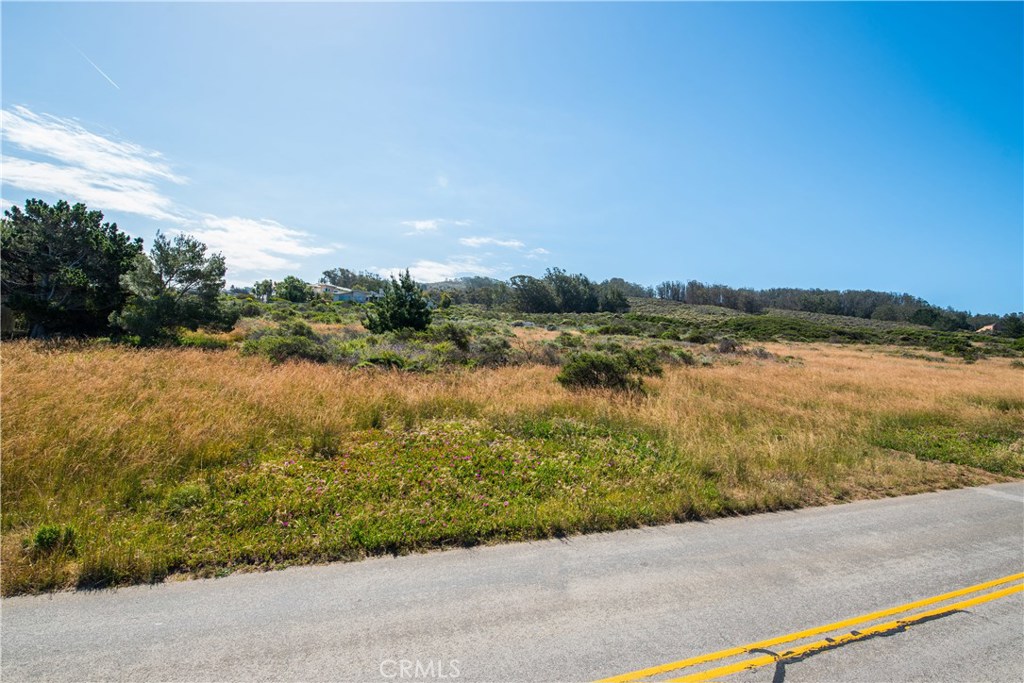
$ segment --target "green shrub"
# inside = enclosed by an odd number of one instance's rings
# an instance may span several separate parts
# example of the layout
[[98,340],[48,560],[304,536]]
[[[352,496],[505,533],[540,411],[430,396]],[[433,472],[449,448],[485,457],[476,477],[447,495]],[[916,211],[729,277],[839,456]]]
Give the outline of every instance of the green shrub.
[[376,334],[407,328],[415,330],[424,330],[429,326],[432,314],[427,301],[420,289],[407,270],[396,281],[393,277],[385,287],[384,296],[369,307],[364,324],[367,329]]
[[263,309],[260,304],[252,300],[247,300],[239,306],[238,310],[240,317],[259,317],[263,314]]
[[603,335],[621,335],[626,336],[635,335],[639,335],[643,333],[643,331],[632,325],[621,323],[613,323],[598,327],[597,333]]
[[279,307],[270,312],[270,318],[277,322],[282,322],[290,320],[295,316],[296,312],[292,307]]
[[695,356],[690,351],[683,349],[676,349],[672,354],[676,359],[686,365],[691,366],[697,363]]
[[575,335],[568,332],[561,332],[555,340],[556,344],[564,348],[580,348],[584,346],[584,339],[578,335]]
[[650,347],[646,347],[642,349],[630,349],[626,350],[622,353],[622,357],[628,369],[632,372],[645,376],[661,376],[663,371],[659,359],[660,354],[658,349]]
[[445,322],[444,324],[432,326],[428,330],[432,339],[439,341],[449,341],[458,349],[465,352],[469,350],[471,338],[470,332],[466,327],[454,324],[450,322]]
[[558,346],[550,342],[546,342],[535,349],[537,350],[529,354],[529,360],[539,363],[543,365],[556,366],[562,365],[563,360]]
[[938,351],[948,356],[959,357],[969,363],[978,360],[981,355],[980,351],[967,340],[960,337],[954,338],[940,338],[928,345],[929,350]]
[[268,335],[253,339],[245,340],[241,350],[244,355],[260,355],[267,358],[276,364],[289,359],[309,360],[316,362],[325,362],[329,361],[329,355],[325,347],[310,338],[302,336],[287,336]]
[[508,340],[503,337],[490,336],[479,339],[472,350],[473,357],[479,365],[491,367],[501,366],[509,363],[511,354],[511,346]]
[[32,550],[38,554],[52,553],[59,550],[70,553],[74,552],[76,541],[76,533],[73,527],[67,526],[61,527],[54,524],[43,524],[36,531],[32,540]]
[[61,530],[59,526],[47,524],[44,524],[37,529],[33,539],[33,547],[39,551],[51,551],[58,545],[61,537]]
[[309,324],[302,320],[298,319],[294,319],[285,322],[281,325],[277,334],[284,336],[292,336],[303,337],[315,340],[317,339],[317,335]]
[[617,354],[624,352],[625,348],[622,344],[614,341],[607,341],[603,342],[598,342],[594,344],[594,350]]
[[660,374],[661,369],[653,355],[645,351],[641,352],[631,351],[615,355],[593,352],[580,352],[571,357],[555,380],[568,389],[588,389],[601,388],[619,391],[643,391],[643,383],[639,375]]
[[380,367],[394,369],[406,369],[410,364],[409,360],[396,352],[392,350],[384,350],[378,351],[363,357],[360,363],[355,366],[358,368],[373,367]]

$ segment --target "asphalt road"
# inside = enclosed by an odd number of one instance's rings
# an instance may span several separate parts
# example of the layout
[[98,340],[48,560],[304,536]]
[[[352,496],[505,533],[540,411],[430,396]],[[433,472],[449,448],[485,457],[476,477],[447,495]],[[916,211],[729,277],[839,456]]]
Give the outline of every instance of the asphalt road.
[[[116,590],[2,600],[0,653],[3,681],[163,680],[516,681],[583,681],[603,678],[819,626],[1024,571],[1024,482],[829,507],[520,544],[443,552]],[[888,634],[826,649],[807,657],[718,679],[728,681],[1024,681],[1024,593],[1018,592]],[[664,680],[687,670],[644,680]]]

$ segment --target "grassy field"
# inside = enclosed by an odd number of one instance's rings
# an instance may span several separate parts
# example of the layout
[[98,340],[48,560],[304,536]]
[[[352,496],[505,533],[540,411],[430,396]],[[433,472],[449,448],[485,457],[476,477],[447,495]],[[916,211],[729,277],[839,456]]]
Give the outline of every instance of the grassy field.
[[[414,372],[302,362],[275,363],[234,350],[164,349],[137,350],[105,344],[48,346],[12,341],[2,347],[2,589],[4,594],[157,581],[174,574],[211,576],[241,570],[505,540],[527,539],[981,484],[1024,475],[1024,374],[1018,361],[994,356],[972,364],[932,353],[882,346],[767,343],[764,352],[716,356],[713,362],[669,365],[662,376],[647,380],[647,394],[567,391],[554,381],[558,368],[522,357],[517,365]],[[560,331],[517,329],[510,348],[553,344]]]

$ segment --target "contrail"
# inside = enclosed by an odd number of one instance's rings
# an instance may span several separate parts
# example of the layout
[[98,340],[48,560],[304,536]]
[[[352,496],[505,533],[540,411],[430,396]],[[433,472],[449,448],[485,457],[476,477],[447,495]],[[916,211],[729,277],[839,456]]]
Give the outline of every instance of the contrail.
[[120,90],[120,88],[116,82],[115,82],[97,65],[80,49],[76,47],[75,49],[79,52],[84,59],[89,63],[112,85],[117,89]]

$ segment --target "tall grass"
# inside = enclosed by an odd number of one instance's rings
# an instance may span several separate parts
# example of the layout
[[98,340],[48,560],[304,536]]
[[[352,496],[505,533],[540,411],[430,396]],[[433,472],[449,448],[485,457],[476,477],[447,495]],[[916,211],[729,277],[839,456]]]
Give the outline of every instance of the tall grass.
[[[228,570],[505,539],[516,539],[806,505],[983,483],[1024,473],[1022,371],[1000,358],[969,365],[895,356],[884,347],[768,346],[786,362],[745,357],[713,367],[674,367],[649,382],[647,395],[626,399],[603,392],[570,392],[554,382],[557,368],[540,365],[419,374],[296,363],[275,366],[259,358],[196,349],[132,350],[94,345],[50,347],[15,341],[2,347],[2,589],[6,593],[157,580],[172,572],[215,573]],[[74,542],[43,548],[33,540],[41,527],[69,529]]]

